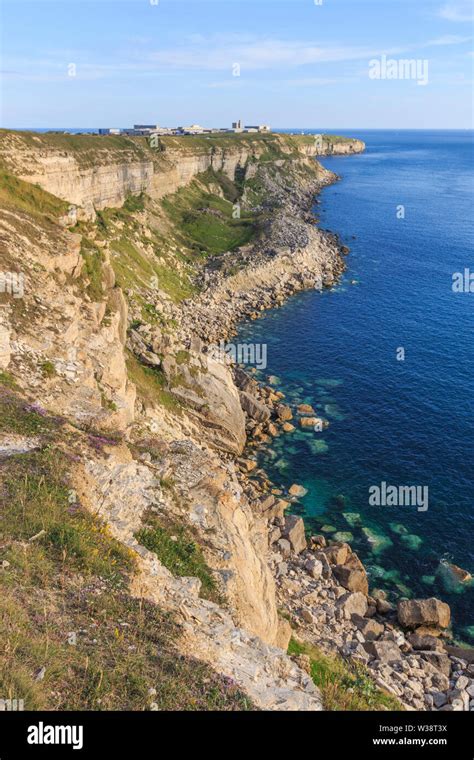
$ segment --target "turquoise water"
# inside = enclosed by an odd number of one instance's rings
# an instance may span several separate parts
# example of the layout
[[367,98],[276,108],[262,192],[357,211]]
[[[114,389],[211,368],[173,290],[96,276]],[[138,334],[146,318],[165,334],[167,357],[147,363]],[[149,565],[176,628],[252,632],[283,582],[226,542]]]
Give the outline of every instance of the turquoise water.
[[[395,595],[438,596],[451,604],[456,635],[465,641],[474,642],[474,585],[451,582],[443,561],[450,561],[473,573],[474,481],[473,475],[474,405],[473,293],[452,291],[452,275],[469,267],[474,273],[472,208],[474,203],[472,132],[371,131],[353,133],[368,144],[365,155],[325,158],[321,163],[342,176],[342,181],[324,190],[315,209],[322,227],[337,232],[351,249],[344,278],[333,291],[303,293],[257,321],[242,325],[240,340],[268,343],[268,365],[262,376],[276,375],[289,402],[310,402],[331,424],[321,433],[302,431],[280,436],[259,458],[273,479],[286,485],[298,481],[309,491],[296,507],[314,529],[349,538],[368,568],[372,585],[385,588]],[[369,487],[383,483],[429,487],[428,510],[421,513],[416,506],[369,506]],[[404,205],[405,219],[397,218],[397,207]],[[400,349],[404,349],[404,361],[396,360]]]

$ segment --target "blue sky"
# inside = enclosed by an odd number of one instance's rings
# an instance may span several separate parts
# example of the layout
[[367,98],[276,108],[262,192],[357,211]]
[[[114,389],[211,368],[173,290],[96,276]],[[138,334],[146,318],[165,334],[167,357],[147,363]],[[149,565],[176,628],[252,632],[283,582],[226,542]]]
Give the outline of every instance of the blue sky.
[[[269,123],[272,127],[407,128],[472,128],[473,4],[468,0],[321,0],[240,0],[60,0],[3,0],[1,125],[5,127],[78,127],[127,126],[133,123],[157,123],[164,125],[199,123],[205,126],[227,126],[240,117],[247,123]],[[414,80],[369,79],[369,62],[385,54],[390,58],[428,60],[429,78],[425,87]]]

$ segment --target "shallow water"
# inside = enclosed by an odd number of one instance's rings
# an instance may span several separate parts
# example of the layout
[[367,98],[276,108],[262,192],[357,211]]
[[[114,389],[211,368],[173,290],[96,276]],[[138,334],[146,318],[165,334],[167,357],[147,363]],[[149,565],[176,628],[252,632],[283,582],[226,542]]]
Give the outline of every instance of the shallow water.
[[[452,582],[439,560],[449,560],[474,574],[473,390],[474,386],[473,313],[474,293],[453,293],[452,274],[470,266],[474,272],[472,211],[473,193],[473,137],[471,132],[373,132],[355,134],[368,144],[364,155],[323,159],[324,166],[342,175],[343,181],[324,190],[316,210],[322,227],[336,231],[351,249],[343,282],[330,292],[301,294],[257,321],[242,325],[241,340],[268,343],[268,366],[262,376],[277,375],[289,402],[310,403],[331,425],[320,433],[297,430],[273,441],[274,458],[263,453],[260,461],[276,480],[286,485],[299,482],[309,490],[296,509],[305,515],[313,529],[329,528],[354,534],[352,543],[369,569],[372,586],[384,587],[395,594],[436,595],[451,603],[457,637],[474,643],[474,587]],[[385,483],[429,487],[428,511],[418,511],[416,506],[369,506],[369,487]],[[405,219],[397,219],[397,207],[404,204]],[[405,361],[397,361],[397,349],[404,348]]]

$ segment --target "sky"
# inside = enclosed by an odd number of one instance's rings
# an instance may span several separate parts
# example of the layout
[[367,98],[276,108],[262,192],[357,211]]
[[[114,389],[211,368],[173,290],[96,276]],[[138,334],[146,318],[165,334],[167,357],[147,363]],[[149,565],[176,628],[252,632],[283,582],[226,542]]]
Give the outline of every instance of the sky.
[[[268,124],[274,128],[384,128],[431,129],[473,128],[472,89],[474,4],[469,0],[235,0],[25,0],[2,0],[2,33],[0,122],[2,127],[57,128],[126,127],[138,122],[173,126],[193,124],[223,127],[240,118],[246,124]],[[398,61],[411,60],[418,62],[408,78]],[[390,65],[393,77],[388,79],[383,55]]]

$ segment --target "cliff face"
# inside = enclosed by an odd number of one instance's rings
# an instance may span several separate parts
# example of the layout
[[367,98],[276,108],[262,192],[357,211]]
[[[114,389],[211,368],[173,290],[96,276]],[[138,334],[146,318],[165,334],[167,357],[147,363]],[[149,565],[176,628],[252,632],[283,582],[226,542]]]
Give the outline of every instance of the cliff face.
[[[3,207],[0,213],[5,265],[24,276],[24,291],[19,299],[7,297],[0,327],[0,361],[26,400],[65,418],[76,430],[92,431],[95,445],[102,446],[101,434],[112,432],[120,439],[120,446],[78,455],[75,489],[93,513],[104,519],[115,537],[139,556],[142,569],[132,584],[133,593],[153,600],[182,618],[187,647],[245,687],[260,706],[267,708],[321,709],[319,696],[310,679],[281,652],[266,649],[262,642],[287,649],[290,627],[278,616],[274,578],[268,564],[269,514],[263,512],[261,494],[241,484],[235,457],[242,453],[249,421],[257,406],[244,409],[229,366],[208,353],[208,343],[230,334],[237,319],[269,307],[305,287],[330,285],[342,267],[337,242],[317,231],[307,214],[314,193],[334,176],[310,159],[312,145],[293,137],[163,140],[157,152],[138,139],[1,134],[0,156],[6,175]],[[190,576],[178,581],[135,537],[151,516],[165,533],[169,522],[193,533],[230,612],[198,597],[200,583]],[[242,204],[244,219],[232,218],[236,199]],[[248,673],[261,670],[266,677],[254,678]],[[68,203],[81,207],[68,213]],[[147,199],[129,199],[145,192]]]
[[34,135],[0,131],[0,158],[10,171],[26,181],[39,186],[56,196],[86,209],[86,213],[93,214],[93,207],[97,209],[122,205],[128,195],[144,192],[157,199],[171,193],[188,184],[198,175],[210,169],[220,171],[233,180],[238,169],[246,170],[250,159],[258,161],[270,151],[275,154],[275,158],[291,155],[310,156],[361,152],[365,145],[359,140],[323,140],[324,151],[320,153],[312,138],[305,136],[272,135],[265,139],[258,138],[212,137],[161,138],[158,149],[151,148],[144,138],[77,136],[72,140],[62,135]]

